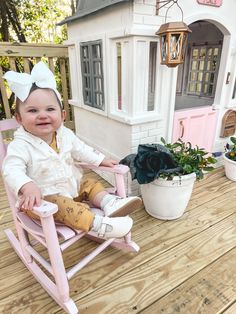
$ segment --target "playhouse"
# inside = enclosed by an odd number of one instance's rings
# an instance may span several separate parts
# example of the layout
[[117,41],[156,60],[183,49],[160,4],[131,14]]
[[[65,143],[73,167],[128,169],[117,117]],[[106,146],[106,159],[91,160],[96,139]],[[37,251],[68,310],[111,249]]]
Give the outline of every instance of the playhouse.
[[[68,37],[72,93],[70,103],[74,108],[76,132],[83,140],[113,158],[120,159],[131,153],[135,153],[140,143],[158,143],[163,136],[167,141],[174,141],[179,138],[205,148],[210,152],[222,151],[227,138],[222,134],[222,121],[226,112],[236,108],[236,25],[235,17],[236,5],[235,0],[179,0],[177,5],[172,1],[166,1],[166,5],[162,6],[163,1],[145,0],[109,0],[105,1],[91,0],[80,0],[75,14],[62,22],[68,24]],[[160,64],[160,38],[156,34],[161,25],[166,22],[173,22],[183,20],[192,31],[189,36],[184,62],[176,67],[169,67]],[[169,4],[173,4],[171,8],[167,11]],[[233,121],[230,126],[235,130]]]

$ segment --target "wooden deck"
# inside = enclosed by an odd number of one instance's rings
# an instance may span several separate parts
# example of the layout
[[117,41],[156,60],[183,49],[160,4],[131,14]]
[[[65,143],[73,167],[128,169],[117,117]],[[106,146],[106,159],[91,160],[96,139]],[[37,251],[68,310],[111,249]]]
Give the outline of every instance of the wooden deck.
[[[229,181],[224,175],[223,169],[220,168],[209,174],[204,180],[196,183],[190,203],[184,216],[179,220],[167,222],[152,218],[142,209],[131,214],[135,222],[133,230],[133,238],[140,245],[141,249],[139,253],[126,253],[110,248],[103,252],[81,271],[70,281],[71,293],[81,313],[116,314],[136,313],[149,314],[169,314],[176,313],[189,314],[202,313],[211,314],[215,313],[236,314],[236,183]],[[27,270],[12,249],[2,230],[13,226],[12,220],[3,186],[1,180],[0,185],[0,222],[1,226],[0,245],[0,313],[8,314],[12,313],[27,314],[64,313],[54,301],[46,293]],[[64,253],[67,260],[66,267],[70,265],[94,246],[94,243],[84,240],[82,244],[76,244]]]

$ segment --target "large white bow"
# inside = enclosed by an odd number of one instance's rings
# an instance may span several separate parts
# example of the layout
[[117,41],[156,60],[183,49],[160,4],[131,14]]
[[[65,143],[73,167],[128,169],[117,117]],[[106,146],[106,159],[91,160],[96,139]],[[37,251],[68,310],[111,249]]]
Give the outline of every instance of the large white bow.
[[40,61],[39,63],[35,64],[30,74],[26,73],[21,73],[13,71],[9,71],[4,74],[3,78],[6,79],[12,92],[14,92],[17,97],[23,102],[27,99],[28,96],[33,83],[35,83],[38,87],[43,88],[48,88],[53,89],[61,101],[61,97],[59,93],[56,88],[56,83],[54,75],[44,62]]

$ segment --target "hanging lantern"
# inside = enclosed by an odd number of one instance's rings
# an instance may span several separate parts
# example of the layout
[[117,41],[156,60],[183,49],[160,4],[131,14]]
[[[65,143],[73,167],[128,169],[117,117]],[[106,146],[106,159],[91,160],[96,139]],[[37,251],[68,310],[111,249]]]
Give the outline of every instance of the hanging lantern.
[[169,22],[171,23],[166,23],[160,26],[160,27],[156,34],[160,36],[160,42],[161,60],[161,64],[167,65],[169,67],[175,67],[180,64],[184,62],[185,50],[186,52],[188,33],[192,32],[187,25],[183,22]]

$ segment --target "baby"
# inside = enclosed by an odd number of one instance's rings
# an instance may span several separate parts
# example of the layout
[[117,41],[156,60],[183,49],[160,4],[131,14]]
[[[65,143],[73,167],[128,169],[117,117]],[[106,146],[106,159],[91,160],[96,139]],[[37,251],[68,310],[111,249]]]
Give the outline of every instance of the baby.
[[[33,206],[40,206],[42,199],[58,204],[58,211],[54,216],[55,221],[63,223],[68,226],[88,232],[90,230],[94,231],[98,236],[104,238],[123,237],[132,229],[133,220],[127,215],[142,204],[141,199],[137,197],[122,198],[109,194],[100,182],[87,178],[83,178],[79,168],[74,165],[76,161],[86,162],[98,166],[98,165],[112,167],[118,162],[111,159],[106,159],[104,155],[83,142],[69,129],[63,125],[65,114],[60,99],[60,95],[56,89],[56,83],[53,74],[43,62],[39,62],[33,68],[31,74],[9,71],[3,76],[7,80],[11,89],[16,94],[16,112],[15,116],[20,126],[15,132],[13,141],[9,144],[6,157],[3,163],[3,175],[8,185],[13,191],[18,199],[19,207],[33,218],[38,218],[32,211]],[[88,200],[95,207],[101,208],[104,212],[104,216],[94,214],[87,205]]]

